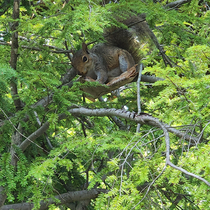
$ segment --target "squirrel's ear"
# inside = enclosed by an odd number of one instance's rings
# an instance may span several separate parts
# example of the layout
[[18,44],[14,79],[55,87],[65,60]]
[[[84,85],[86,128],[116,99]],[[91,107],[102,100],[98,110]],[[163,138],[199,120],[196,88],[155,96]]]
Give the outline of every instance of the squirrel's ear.
[[82,44],[82,50],[87,53],[89,54],[87,46],[87,44],[83,43]]

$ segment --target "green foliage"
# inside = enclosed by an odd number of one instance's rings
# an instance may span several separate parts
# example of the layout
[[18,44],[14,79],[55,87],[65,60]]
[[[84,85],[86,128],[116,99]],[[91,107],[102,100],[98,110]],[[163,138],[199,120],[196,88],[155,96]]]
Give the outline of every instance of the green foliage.
[[9,96],[9,85],[12,80],[16,77],[18,77],[18,76],[17,72],[12,69],[7,63],[2,62],[1,64],[0,62],[0,100],[1,106],[6,112],[13,108],[12,107],[11,105],[12,101]]
[[[68,2],[45,0],[43,4],[21,1],[19,25],[17,30],[19,37],[18,59],[16,70],[12,69],[9,64],[11,52],[10,42],[12,35],[11,27],[12,19],[12,5],[0,18],[0,107],[4,112],[0,111],[0,186],[4,187],[7,198],[5,205],[24,202],[34,203],[34,209],[40,209],[40,201],[45,201],[49,198],[54,199],[55,203],[50,205],[49,209],[57,209],[59,201],[53,196],[64,193],[97,188],[107,189],[109,193],[102,193],[88,205],[88,209],[173,209],[177,208],[188,209],[209,209],[210,198],[209,193],[209,187],[200,181],[168,166],[164,172],[166,146],[163,132],[159,129],[146,125],[141,125],[140,133],[136,133],[136,123],[123,119],[118,119],[128,130],[121,130],[113,117],[95,117],[71,115],[68,111],[71,107],[106,108],[125,109],[134,112],[138,111],[136,98],[137,88],[135,83],[129,84],[120,90],[120,96],[109,94],[103,96],[105,102],[84,100],[81,86],[95,86],[94,82],[83,84],[76,82],[77,77],[70,83],[63,85],[61,78],[71,67],[68,55],[61,51],[80,48],[82,42],[103,42],[103,30],[108,27],[115,26],[126,27],[118,22],[113,18],[127,18],[137,13],[146,13],[146,19],[160,43],[164,47],[165,53],[175,65],[166,67],[158,51],[150,42],[142,44],[141,54],[144,67],[143,74],[152,75],[165,79],[151,84],[141,82],[141,104],[142,112],[149,114],[190,136],[199,138],[197,142],[185,140],[185,135],[181,138],[170,133],[170,160],[176,165],[209,181],[210,168],[209,163],[209,142],[210,130],[209,126],[210,98],[209,83],[210,51],[209,42],[210,12],[208,2],[204,4],[197,0],[184,4],[177,10],[164,7],[166,3],[171,1],[159,1],[155,3],[151,0],[112,1],[106,5],[100,0],[86,1],[73,0]],[[50,125],[43,135],[36,138],[24,152],[18,146],[29,136],[40,128],[47,120]],[[17,87],[17,92],[22,104],[21,108],[17,113],[10,90],[12,81]],[[17,158],[17,164],[12,163],[11,150],[11,144]],[[68,209],[64,204],[61,208]]]

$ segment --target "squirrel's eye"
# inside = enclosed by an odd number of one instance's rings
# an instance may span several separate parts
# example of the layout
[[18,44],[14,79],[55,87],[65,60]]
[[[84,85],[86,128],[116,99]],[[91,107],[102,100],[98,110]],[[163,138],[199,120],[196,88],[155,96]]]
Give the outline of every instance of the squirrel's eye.
[[89,59],[85,56],[82,57],[83,62],[87,62],[88,60]]

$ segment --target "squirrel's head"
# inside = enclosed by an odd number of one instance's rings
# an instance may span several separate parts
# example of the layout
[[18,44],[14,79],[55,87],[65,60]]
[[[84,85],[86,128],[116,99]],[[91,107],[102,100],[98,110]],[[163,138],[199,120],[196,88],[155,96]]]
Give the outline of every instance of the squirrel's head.
[[71,62],[73,67],[77,70],[79,75],[85,76],[90,68],[92,68],[92,58],[89,52],[88,53],[87,44],[83,43],[82,45],[82,49],[78,50],[77,52],[73,54],[73,57]]

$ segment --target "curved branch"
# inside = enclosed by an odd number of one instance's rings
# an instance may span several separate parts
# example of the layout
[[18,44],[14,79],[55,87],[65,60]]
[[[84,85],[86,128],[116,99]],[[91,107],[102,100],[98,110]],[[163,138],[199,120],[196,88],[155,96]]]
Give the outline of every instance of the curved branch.
[[[43,210],[48,209],[48,206],[52,204],[56,204],[61,205],[67,203],[84,200],[88,200],[96,198],[100,193],[107,193],[108,191],[104,189],[93,189],[91,190],[86,190],[70,192],[55,196],[54,199],[48,199],[48,201],[41,201],[39,210]],[[29,203],[16,203],[18,204],[14,204],[2,206],[1,210],[8,210],[12,209],[17,210],[29,210],[33,209],[33,204]],[[55,202],[55,199],[57,199],[61,202]]]
[[[140,115],[136,115],[138,114],[134,112],[132,112],[116,109],[90,109],[81,107],[79,108],[74,108],[69,110],[70,113],[75,114],[79,114],[93,116],[116,116],[124,118],[129,120],[134,121],[141,124],[146,124],[157,127],[161,127],[154,121],[156,120],[160,121],[158,119],[153,117],[150,115],[141,113]],[[166,124],[162,124],[166,127],[167,131],[172,133],[179,137],[189,141],[192,140],[196,142],[199,140],[198,138],[190,136],[185,133],[178,130]]]
[[206,185],[210,186],[210,183],[208,181],[201,177],[197,175],[187,171],[184,169],[175,165],[169,161],[168,164],[169,165],[177,170],[178,170],[185,174],[193,177],[204,182]]
[[[142,114],[138,115],[137,113],[123,110],[113,109],[90,109],[81,107],[79,108],[73,108],[67,111],[70,113],[76,115],[100,116],[115,116],[134,121],[137,123],[151,125],[151,126],[160,127],[159,123],[158,125],[159,120],[158,119],[146,114]],[[31,143],[45,132],[46,132],[50,125],[48,121],[47,121],[37,130],[33,133],[21,143],[20,148],[23,151],[27,150],[26,149]],[[167,130],[167,131],[172,133],[179,137],[189,141],[193,140],[193,141],[197,142],[199,139],[195,137],[193,137],[173,128],[166,124],[163,124]],[[66,114],[63,114],[59,115],[58,121],[59,121],[68,117]]]

